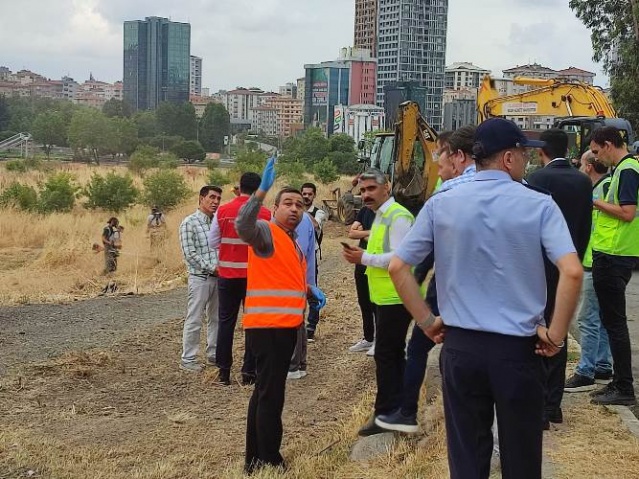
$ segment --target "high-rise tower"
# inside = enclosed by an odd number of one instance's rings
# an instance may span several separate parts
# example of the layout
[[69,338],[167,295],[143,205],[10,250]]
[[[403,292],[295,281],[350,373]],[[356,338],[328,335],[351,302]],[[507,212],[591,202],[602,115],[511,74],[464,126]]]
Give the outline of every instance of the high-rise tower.
[[124,100],[136,110],[154,110],[163,101],[179,103],[189,101],[190,47],[190,24],[174,22],[162,17],[147,17],[144,21],[138,20],[124,22],[124,59],[123,92]]
[[372,56],[376,58],[377,38],[377,14],[378,0],[355,0],[355,13],[354,36],[354,41],[353,46],[356,48],[366,49],[370,51]]
[[384,87],[403,82],[413,82],[426,89],[425,110],[422,112],[434,129],[440,129],[442,124],[442,106],[445,77],[445,63],[447,27],[448,0],[378,0],[377,13],[377,55],[378,59],[377,82],[377,103],[382,107],[384,103]]

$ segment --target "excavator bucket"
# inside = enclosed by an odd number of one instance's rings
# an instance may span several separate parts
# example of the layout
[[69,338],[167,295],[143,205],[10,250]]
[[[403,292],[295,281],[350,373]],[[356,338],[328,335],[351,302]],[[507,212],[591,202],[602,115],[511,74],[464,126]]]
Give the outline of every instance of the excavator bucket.
[[415,214],[434,190],[437,179],[437,166],[433,158],[433,153],[436,147],[437,134],[430,126],[422,116],[418,104],[414,102],[408,101],[399,105],[398,120],[395,126],[395,142],[393,155],[394,165],[392,176],[393,193],[396,199]]

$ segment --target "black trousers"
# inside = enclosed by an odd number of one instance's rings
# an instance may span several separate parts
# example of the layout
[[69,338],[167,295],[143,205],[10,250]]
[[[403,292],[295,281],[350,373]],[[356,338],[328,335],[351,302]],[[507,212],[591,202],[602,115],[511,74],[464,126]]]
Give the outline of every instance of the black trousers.
[[375,308],[370,299],[370,295],[368,283],[368,279],[365,273],[366,267],[362,265],[356,265],[355,267],[354,276],[358,302],[361,311],[364,339],[370,342],[374,341],[375,337]]
[[[218,335],[216,349],[216,364],[221,369],[230,370],[233,362],[233,344],[235,330],[240,308],[245,298],[246,294],[247,281],[246,278],[218,278],[219,302],[219,320]],[[246,334],[245,337],[245,349],[242,370],[242,375],[255,376],[255,360],[246,342]]]
[[634,394],[633,379],[631,360],[631,346],[627,322],[626,307],[626,287],[632,275],[632,271],[637,258],[630,257],[614,256],[595,251],[593,255],[593,265],[592,270],[594,287],[599,303],[602,323],[608,334],[614,369],[613,384],[622,392],[628,394]]
[[289,365],[296,344],[297,328],[263,328],[263,329],[246,329],[247,344],[255,358],[257,376],[254,390],[249,403],[247,420],[245,470],[250,472],[264,465],[270,465],[277,466],[283,464],[284,460],[279,451],[281,445],[283,430],[281,417],[285,398],[285,388]]
[[491,429],[495,407],[497,412],[502,478],[507,479],[540,479],[542,462],[542,419],[544,400],[544,377],[541,357],[534,354],[536,337],[517,337],[448,327],[444,344],[440,357],[450,473],[452,479],[485,479],[489,477],[493,440]]
[[375,415],[387,414],[400,407],[403,396],[403,384],[406,360],[405,355],[406,337],[409,325],[412,319],[410,314],[402,304],[381,306],[377,305],[376,310],[376,323],[377,329],[375,349],[376,376],[377,382],[377,393],[375,403]]

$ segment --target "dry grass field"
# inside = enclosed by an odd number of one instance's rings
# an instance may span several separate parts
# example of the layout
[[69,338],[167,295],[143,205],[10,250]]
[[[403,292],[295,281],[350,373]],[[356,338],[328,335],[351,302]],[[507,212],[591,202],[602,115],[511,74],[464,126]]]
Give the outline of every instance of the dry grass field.
[[[96,253],[91,250],[92,243],[99,243],[103,226],[114,213],[100,210],[88,210],[80,205],[87,199],[79,199],[74,210],[68,213],[57,213],[45,216],[6,209],[0,216],[0,304],[25,304],[37,302],[57,302],[94,296],[100,292],[107,280],[102,274],[104,266],[102,253]],[[207,182],[207,169],[193,166],[179,168],[193,193],[181,206],[166,213],[168,237],[162,248],[151,250],[146,231],[146,219],[150,211],[146,206],[137,205],[117,216],[124,227],[122,252],[115,277],[121,292],[145,293],[159,291],[181,283],[185,271],[180,251],[177,233],[180,221],[197,208],[197,190]],[[121,166],[92,166],[71,163],[57,166],[56,171],[66,171],[73,175],[77,184],[85,186],[95,172],[103,174],[113,169],[122,174],[128,170]],[[37,170],[24,173],[9,172],[0,164],[0,191],[13,181],[34,185],[45,181],[46,173]],[[318,198],[329,197],[333,185],[319,187]],[[231,187],[226,185],[223,200],[232,198]],[[135,183],[140,186],[143,178],[135,176]]]
[[[110,321],[121,329],[118,339],[99,348],[85,348],[70,343],[64,355],[13,365],[5,376],[0,375],[0,478],[95,479],[144,479],[241,478],[245,417],[250,390],[236,382],[229,389],[215,386],[216,371],[208,369],[198,377],[177,370],[183,318],[179,317],[131,330],[124,310],[121,318]],[[347,458],[357,438],[357,430],[371,412],[374,389],[373,361],[361,354],[349,354],[346,349],[362,334],[350,267],[340,258],[340,244],[346,229],[331,222],[325,234],[321,281],[329,299],[314,344],[309,345],[309,377],[288,385],[284,421],[285,431],[283,452],[290,466],[286,473],[266,469],[253,477],[264,479],[446,478],[448,471],[441,400],[436,394],[431,403],[422,408],[420,433],[412,437],[399,435],[388,453],[367,463],[353,463]],[[4,210],[0,216],[0,302],[18,306],[4,309],[3,313],[17,317],[24,308],[20,304],[39,302],[63,302],[95,296],[104,284],[102,255],[91,252],[91,244],[97,241],[110,212],[90,211],[78,206],[72,213],[41,216]],[[549,478],[631,479],[639,477],[639,442],[627,431],[616,414],[589,404],[585,395],[569,395],[564,406],[565,424],[545,434],[545,454],[551,464]],[[152,254],[144,231],[147,209],[138,205],[122,215],[124,247],[116,279],[124,291],[150,293],[183,284],[184,270],[177,242],[177,228],[181,219],[195,209],[197,189],[206,182],[204,168],[181,168],[194,194],[183,206],[167,213],[169,238],[163,250]],[[16,175],[0,169],[0,188],[14,179],[35,183],[45,178],[39,172]],[[64,166],[84,185],[93,171],[105,172],[113,167]],[[242,342],[238,331],[235,355],[238,370],[242,353]],[[330,197],[330,187],[323,187],[317,197]],[[0,355],[4,339],[0,331]],[[232,196],[227,186],[224,198]]]

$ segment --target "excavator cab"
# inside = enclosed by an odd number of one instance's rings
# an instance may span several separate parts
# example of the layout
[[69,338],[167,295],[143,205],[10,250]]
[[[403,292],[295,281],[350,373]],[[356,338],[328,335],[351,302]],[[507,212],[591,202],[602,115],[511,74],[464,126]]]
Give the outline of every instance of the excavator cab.
[[622,118],[608,118],[600,116],[596,117],[566,117],[555,119],[554,127],[562,129],[568,134],[569,140],[569,151],[574,152],[575,158],[580,158],[583,153],[589,149],[590,138],[593,131],[604,126],[613,126],[619,129],[626,144],[631,146],[634,141],[634,133],[631,125],[629,121]]

